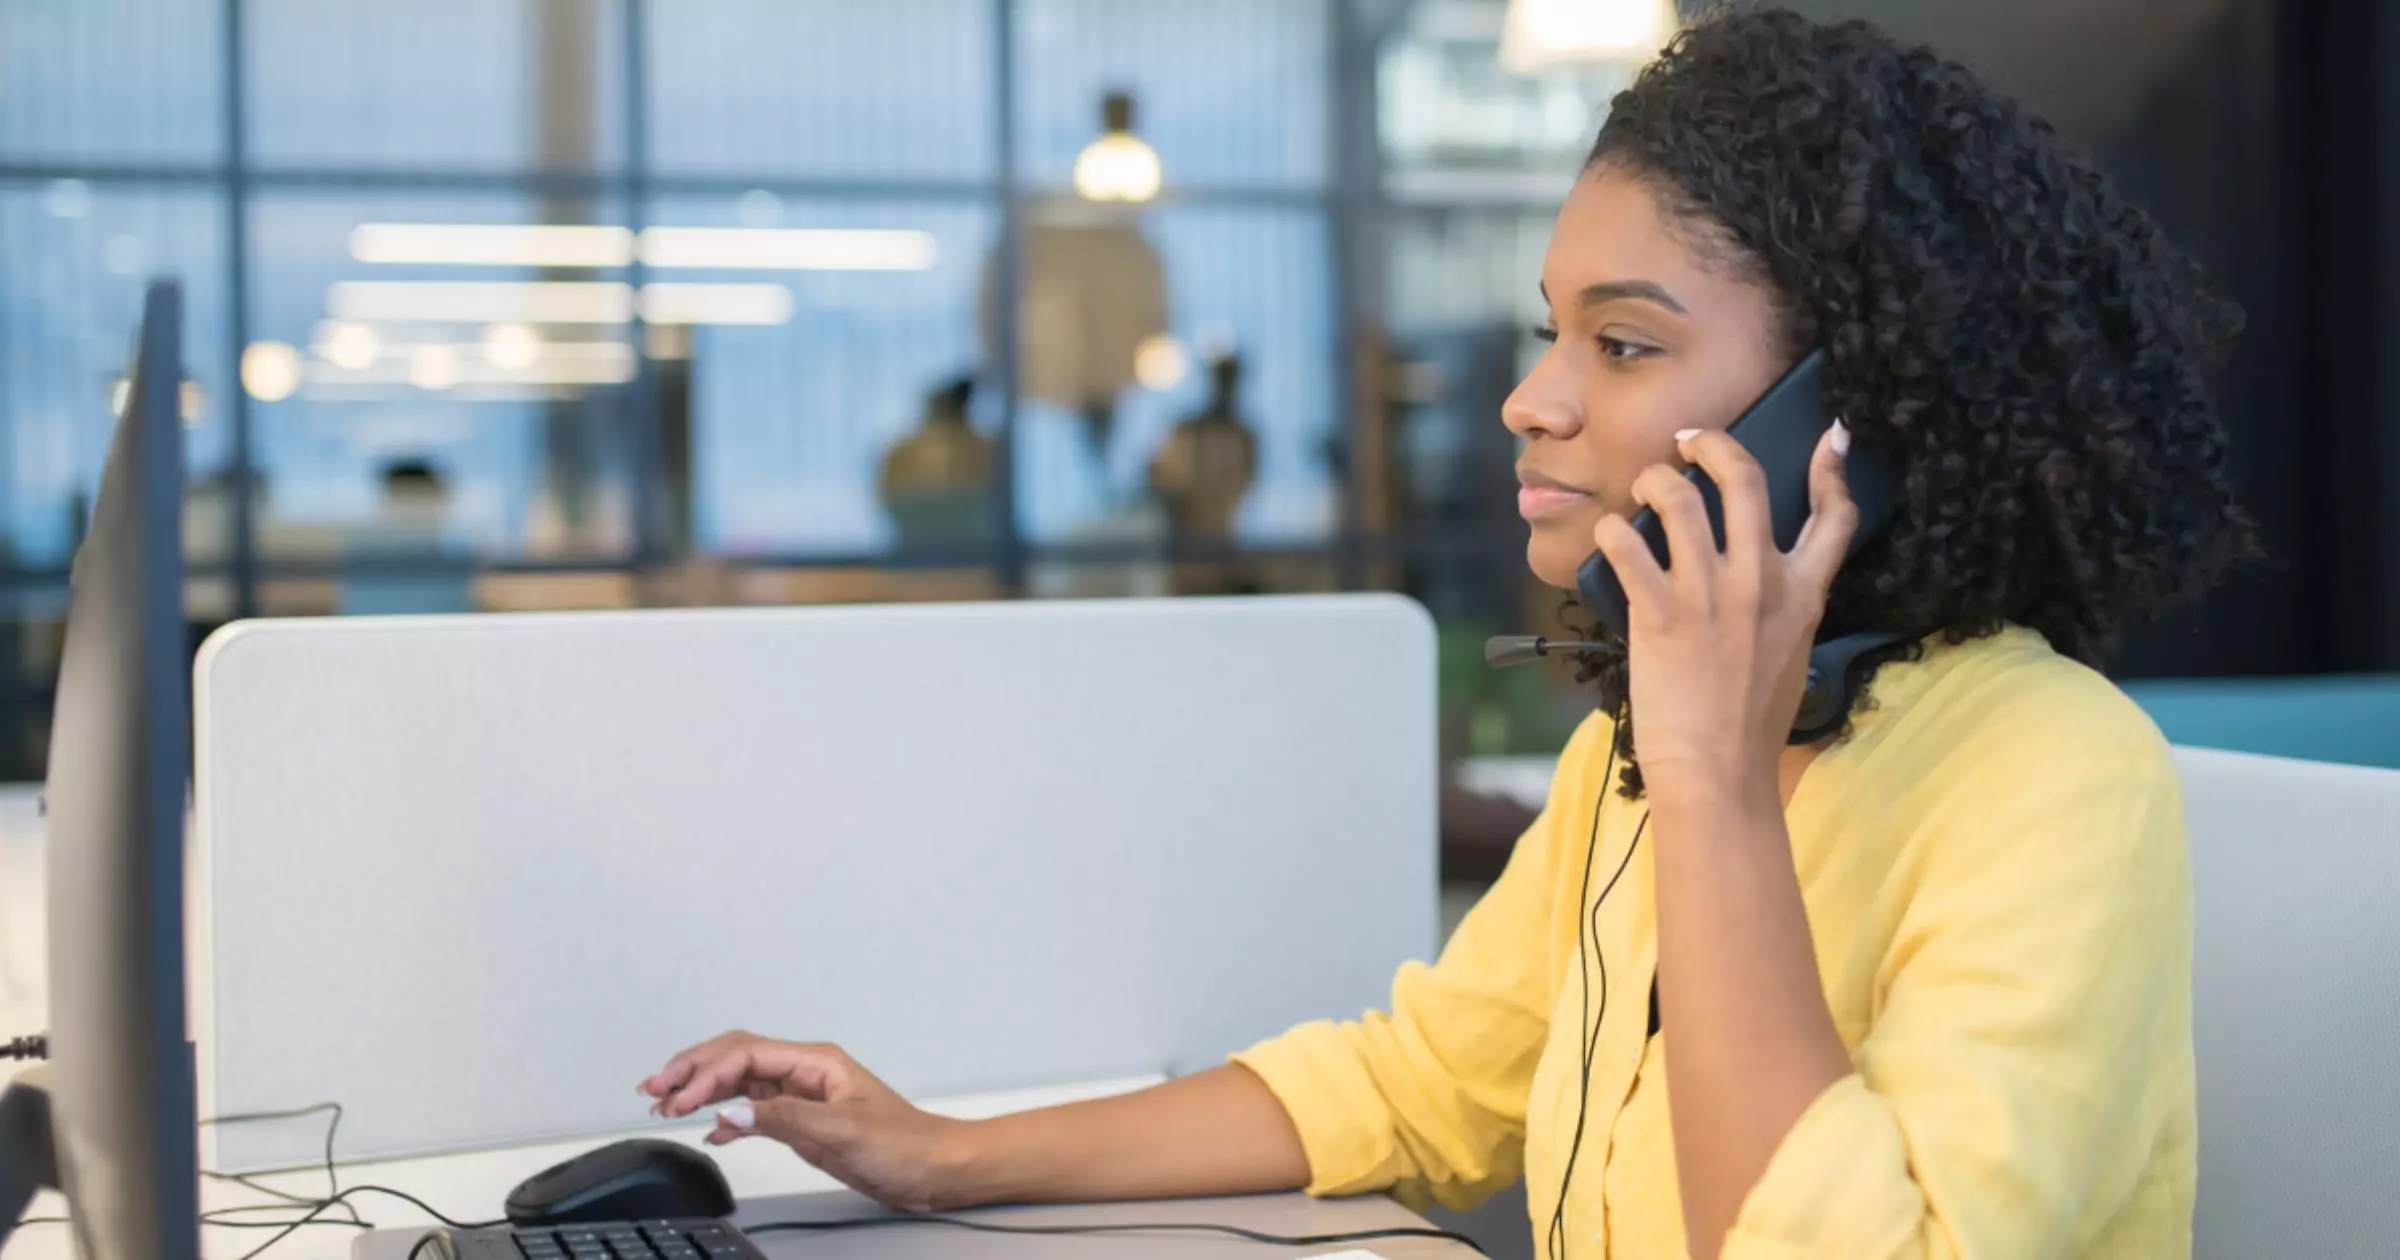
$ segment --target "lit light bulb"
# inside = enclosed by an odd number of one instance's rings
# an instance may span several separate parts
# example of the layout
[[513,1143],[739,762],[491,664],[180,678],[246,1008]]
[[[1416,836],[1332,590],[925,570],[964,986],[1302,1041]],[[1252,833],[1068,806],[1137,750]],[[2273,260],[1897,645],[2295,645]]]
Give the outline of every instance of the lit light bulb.
[[1157,195],[1162,185],[1162,170],[1155,151],[1133,133],[1133,102],[1129,93],[1111,92],[1103,99],[1103,134],[1082,150],[1075,163],[1073,177],[1078,192],[1088,200],[1108,202],[1147,202]]
[[1182,382],[1188,374],[1190,359],[1183,345],[1172,336],[1158,335],[1144,339],[1137,348],[1134,363],[1135,377],[1144,388],[1155,392],[1170,390]]
[[381,352],[379,339],[372,328],[362,323],[342,321],[327,326],[319,350],[329,362],[347,371],[363,371],[374,365]]
[[460,382],[461,366],[456,350],[445,344],[428,344],[415,347],[409,360],[408,375],[411,384],[425,391],[442,391],[450,389]]
[[540,335],[525,323],[505,322],[492,325],[483,337],[482,350],[485,359],[495,367],[509,373],[521,373],[531,367],[538,359],[542,346]]
[[180,417],[187,426],[199,424],[205,413],[205,393],[197,381],[186,379],[180,385],[178,392],[178,408]]
[[1504,69],[1521,74],[1567,64],[1646,58],[1660,50],[1678,22],[1671,0],[1511,0],[1504,21],[1499,59]]
[[291,396],[299,384],[301,369],[300,355],[294,346],[280,341],[259,341],[248,346],[241,357],[240,374],[244,389],[252,398],[269,403],[283,401]]
[[1079,155],[1074,170],[1074,182],[1079,193],[1092,201],[1145,202],[1156,196],[1163,180],[1158,158],[1148,145],[1131,135],[1106,135],[1093,142]]

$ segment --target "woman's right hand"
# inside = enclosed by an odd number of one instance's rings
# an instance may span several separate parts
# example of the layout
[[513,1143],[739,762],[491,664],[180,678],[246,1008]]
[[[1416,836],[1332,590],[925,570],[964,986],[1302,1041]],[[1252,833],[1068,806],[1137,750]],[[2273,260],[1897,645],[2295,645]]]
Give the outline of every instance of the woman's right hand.
[[654,1101],[654,1114],[677,1119],[730,1099],[750,1098],[756,1123],[746,1129],[720,1115],[708,1143],[721,1144],[753,1135],[782,1141],[811,1164],[885,1206],[906,1211],[936,1211],[962,1205],[953,1189],[969,1125],[916,1108],[835,1045],[775,1041],[737,1030],[677,1054],[638,1088]]

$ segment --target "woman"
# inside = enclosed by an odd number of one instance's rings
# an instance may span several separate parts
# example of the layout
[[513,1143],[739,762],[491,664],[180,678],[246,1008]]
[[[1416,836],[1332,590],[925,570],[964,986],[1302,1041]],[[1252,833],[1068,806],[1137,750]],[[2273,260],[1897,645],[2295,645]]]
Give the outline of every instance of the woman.
[[[1542,1254],[1557,1257],[2144,1257],[2188,1254],[2195,1168],[2186,857],[2175,772],[2156,728],[2088,666],[2123,623],[2202,587],[2249,545],[2223,470],[2223,437],[2205,384],[2238,322],[2151,224],[2035,120],[1963,71],[1873,31],[1770,12],[1716,15],[1687,32],[1616,101],[1543,262],[1552,342],[1502,416],[1520,437],[1530,568],[1562,589],[1597,547],[1630,592],[1629,642],[1594,669],[1602,704],[1565,750],[1546,810],[1434,966],[1402,969],[1387,1013],[1300,1027],[1217,1068],[1134,1095],[968,1125],[918,1113],[836,1049],[729,1035],[678,1056],[643,1086],[674,1117],[741,1091],[765,1096],[758,1127],[867,1194],[903,1207],[1288,1189],[1468,1202],[1524,1174]],[[1844,420],[1817,453],[1809,531],[1788,555],[1767,536],[1756,465],[1721,430],[1808,348],[1828,352],[1827,403]],[[1834,740],[1786,748],[1809,645],[1820,630],[1901,629],[1919,637],[1863,661],[1870,680]],[[1852,434],[1899,466],[1903,487],[1892,527],[1843,563],[1855,516],[1842,473]],[[1703,467],[1727,498],[1722,553],[1680,468]],[[1667,523],[1675,564],[1662,572],[1625,521],[1646,504]]]

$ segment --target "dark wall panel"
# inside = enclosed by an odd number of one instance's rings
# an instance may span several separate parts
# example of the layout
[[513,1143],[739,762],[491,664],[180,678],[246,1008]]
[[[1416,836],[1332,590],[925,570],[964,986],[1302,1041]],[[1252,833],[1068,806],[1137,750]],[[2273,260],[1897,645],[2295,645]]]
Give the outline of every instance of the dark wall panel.
[[2248,331],[2221,384],[2239,485],[2264,532],[2271,557],[2197,609],[2131,636],[2116,664],[2124,675],[2291,673],[2400,667],[2400,513],[2390,489],[2400,487],[2399,340],[2386,316],[2400,296],[2385,224],[2400,188],[2394,119],[2400,92],[2377,66],[2400,66],[2393,16],[2365,0],[2037,0],[1998,6],[1975,0],[1815,0],[1799,6],[1820,16],[1862,16],[1955,57],[2050,118],[2201,260],[2248,315]]

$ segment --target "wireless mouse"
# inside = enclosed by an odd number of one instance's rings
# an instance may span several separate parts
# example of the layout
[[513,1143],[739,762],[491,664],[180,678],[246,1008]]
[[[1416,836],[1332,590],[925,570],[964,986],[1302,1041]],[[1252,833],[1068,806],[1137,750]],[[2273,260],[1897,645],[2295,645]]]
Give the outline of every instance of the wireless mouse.
[[505,1202],[505,1215],[512,1226],[531,1227],[583,1223],[730,1216],[734,1205],[728,1184],[712,1159],[702,1151],[674,1142],[655,1139],[631,1139],[608,1144],[547,1169],[512,1189]]

